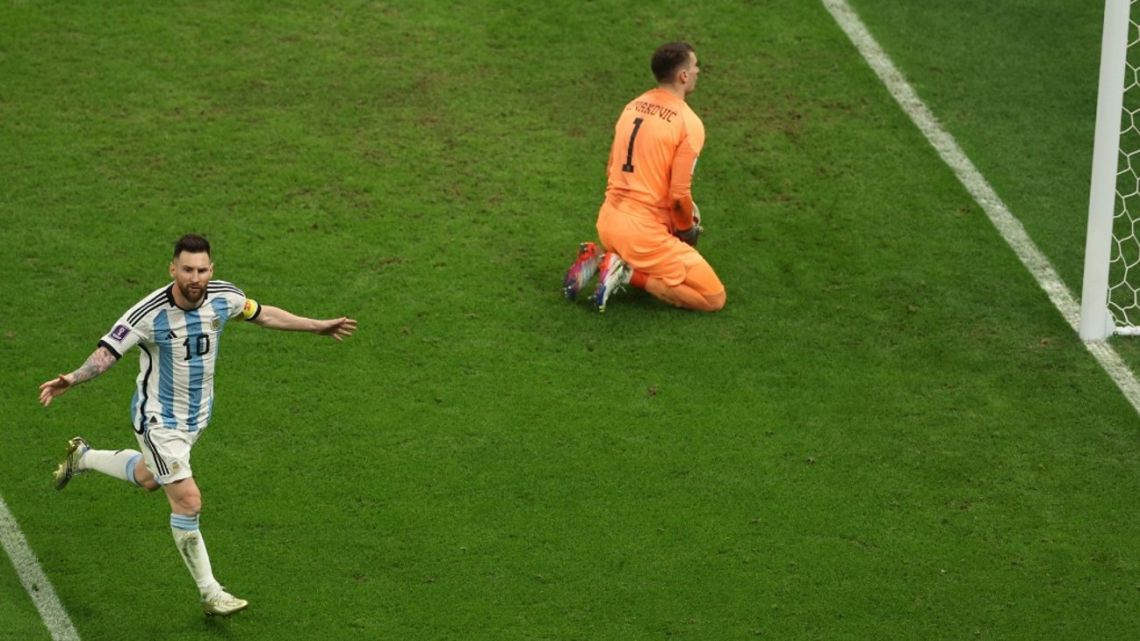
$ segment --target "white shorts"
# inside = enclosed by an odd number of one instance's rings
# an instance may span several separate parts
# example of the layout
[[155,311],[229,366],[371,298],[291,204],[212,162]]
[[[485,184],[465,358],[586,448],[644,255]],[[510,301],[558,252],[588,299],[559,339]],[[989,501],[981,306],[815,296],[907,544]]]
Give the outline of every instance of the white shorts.
[[147,468],[160,485],[166,485],[193,476],[190,462],[192,448],[201,431],[189,432],[176,429],[156,428],[136,435]]

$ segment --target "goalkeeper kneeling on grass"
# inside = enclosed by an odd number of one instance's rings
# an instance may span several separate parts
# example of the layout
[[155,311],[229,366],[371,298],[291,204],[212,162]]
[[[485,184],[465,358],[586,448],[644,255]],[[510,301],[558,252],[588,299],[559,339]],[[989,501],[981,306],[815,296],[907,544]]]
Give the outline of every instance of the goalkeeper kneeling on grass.
[[660,46],[651,57],[651,68],[659,84],[626,105],[615,126],[615,134],[608,165],[606,197],[600,209],[596,225],[604,254],[594,242],[581,243],[577,259],[565,275],[564,290],[566,297],[573,300],[596,272],[598,280],[592,299],[599,310],[604,311],[611,294],[627,284],[637,287],[674,306],[703,311],[718,311],[726,302],[725,289],[715,272],[695,247],[702,229],[699,211],[691,197],[692,173],[705,138],[703,124],[684,99],[695,89],[699,68],[696,54],[688,43],[676,42]]

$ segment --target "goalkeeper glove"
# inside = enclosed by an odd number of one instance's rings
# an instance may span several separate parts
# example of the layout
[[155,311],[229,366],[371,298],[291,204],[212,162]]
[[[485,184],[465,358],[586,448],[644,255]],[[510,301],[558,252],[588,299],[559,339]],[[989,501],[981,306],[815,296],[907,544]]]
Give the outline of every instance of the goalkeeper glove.
[[692,227],[684,232],[675,232],[675,235],[679,237],[682,241],[692,246],[696,246],[700,233],[704,231],[701,225],[701,218],[700,211],[696,203],[692,202]]
[[687,230],[681,231],[676,231],[675,234],[680,240],[691,246],[696,246],[700,235],[703,230],[702,226],[698,224],[695,224]]

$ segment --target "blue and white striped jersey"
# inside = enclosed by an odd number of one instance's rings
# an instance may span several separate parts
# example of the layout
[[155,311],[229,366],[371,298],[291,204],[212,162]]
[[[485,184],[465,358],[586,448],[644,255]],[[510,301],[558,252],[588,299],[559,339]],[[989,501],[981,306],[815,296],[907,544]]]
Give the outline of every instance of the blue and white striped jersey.
[[237,287],[225,281],[213,280],[208,282],[204,302],[195,310],[184,310],[177,306],[172,293],[173,283],[153,292],[127,311],[98,343],[120,358],[135,344],[140,348],[140,370],[131,406],[131,421],[138,434],[157,427],[194,431],[206,428],[211,416],[213,401],[213,381],[221,333],[229,319],[240,317],[252,321],[260,312],[260,306]]

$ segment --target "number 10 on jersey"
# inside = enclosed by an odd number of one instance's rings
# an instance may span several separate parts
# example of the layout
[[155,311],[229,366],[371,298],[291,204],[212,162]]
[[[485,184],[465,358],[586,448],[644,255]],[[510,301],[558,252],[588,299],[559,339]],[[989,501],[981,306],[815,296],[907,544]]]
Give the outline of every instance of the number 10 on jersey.
[[184,360],[190,361],[194,355],[203,356],[210,352],[210,336],[206,334],[197,334],[199,335],[189,336],[182,342],[187,351]]

